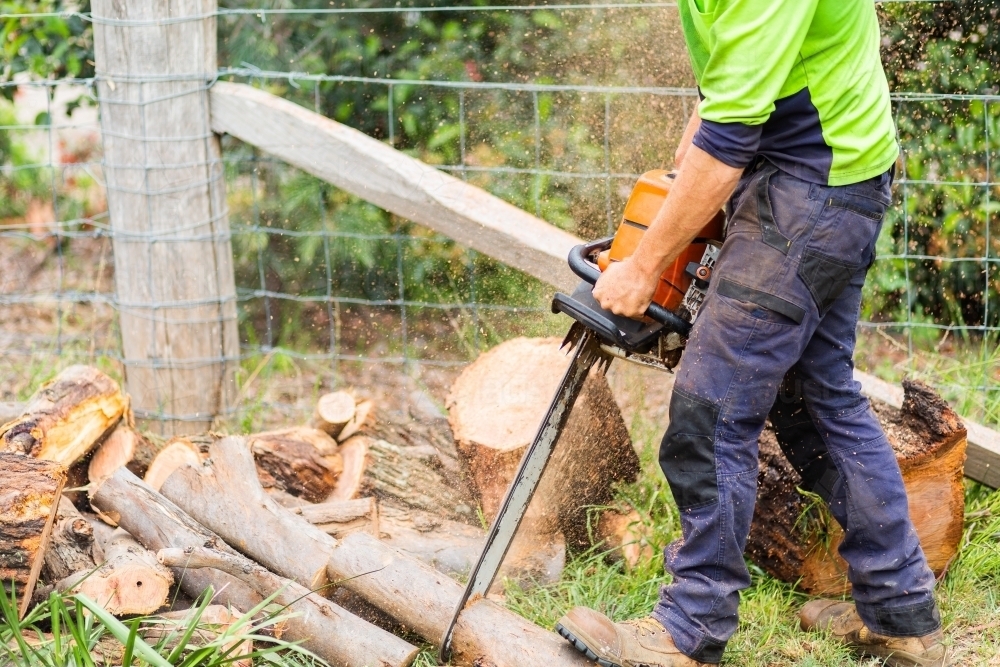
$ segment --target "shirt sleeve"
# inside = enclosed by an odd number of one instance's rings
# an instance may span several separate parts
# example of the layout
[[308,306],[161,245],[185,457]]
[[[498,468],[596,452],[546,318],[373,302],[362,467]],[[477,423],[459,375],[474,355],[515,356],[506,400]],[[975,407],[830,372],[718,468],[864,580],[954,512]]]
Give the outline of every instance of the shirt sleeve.
[[819,0],[717,0],[710,30],[709,55],[699,83],[703,99],[698,108],[702,123],[692,143],[729,166],[740,168],[748,164],[758,149],[763,125],[775,109],[774,104],[797,61]]

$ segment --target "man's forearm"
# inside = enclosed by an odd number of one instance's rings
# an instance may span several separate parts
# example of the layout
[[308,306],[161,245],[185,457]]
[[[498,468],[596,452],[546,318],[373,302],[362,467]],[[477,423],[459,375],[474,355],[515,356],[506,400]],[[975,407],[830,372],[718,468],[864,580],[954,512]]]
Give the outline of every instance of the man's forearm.
[[698,103],[696,103],[689,119],[682,137],[675,153],[675,169],[679,169],[682,165],[685,157],[692,144],[692,141],[700,126],[701,122],[698,112]]
[[691,145],[688,150],[668,197],[645,233],[633,256],[633,260],[644,274],[659,276],[665,270],[723,206],[734,190],[744,170],[725,165],[696,146]]

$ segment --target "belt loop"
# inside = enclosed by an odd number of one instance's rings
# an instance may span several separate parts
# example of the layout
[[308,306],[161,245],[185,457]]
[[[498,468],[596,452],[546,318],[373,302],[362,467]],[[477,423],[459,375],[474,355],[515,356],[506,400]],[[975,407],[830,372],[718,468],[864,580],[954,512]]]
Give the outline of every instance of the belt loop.
[[763,240],[766,244],[787,255],[792,242],[778,230],[774,217],[769,195],[769,180],[779,169],[769,164],[762,172],[757,183],[758,218],[762,230]]

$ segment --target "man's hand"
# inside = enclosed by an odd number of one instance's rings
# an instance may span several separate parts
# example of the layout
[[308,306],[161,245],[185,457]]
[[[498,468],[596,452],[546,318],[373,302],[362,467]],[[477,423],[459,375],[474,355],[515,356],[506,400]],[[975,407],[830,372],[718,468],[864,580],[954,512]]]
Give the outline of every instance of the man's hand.
[[594,288],[593,295],[602,307],[616,314],[635,319],[642,316],[651,302],[657,286],[658,275],[645,272],[629,257],[623,261],[611,263],[601,275]]

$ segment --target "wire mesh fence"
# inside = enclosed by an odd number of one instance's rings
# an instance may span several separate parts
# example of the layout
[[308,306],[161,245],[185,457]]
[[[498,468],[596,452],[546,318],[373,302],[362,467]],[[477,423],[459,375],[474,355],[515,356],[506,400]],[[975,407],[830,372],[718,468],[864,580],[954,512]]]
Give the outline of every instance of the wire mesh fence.
[[[628,77],[642,85],[602,85],[593,81],[622,79],[614,70],[615,58],[639,57],[612,44],[627,35],[646,45],[658,35],[648,22],[676,12],[674,2],[482,7],[221,8],[215,15],[225,48],[217,78],[260,86],[364,131],[584,238],[611,233],[635,178],[649,168],[667,167],[697,96],[674,25],[674,48],[654,61],[659,69]],[[402,367],[463,365],[484,347],[514,334],[561,334],[562,322],[547,313],[551,287],[364,202],[233,139],[223,139],[223,156],[235,270],[241,358],[253,367],[262,356],[278,354],[325,364],[334,384],[345,364],[388,364]],[[909,368],[922,351],[949,354],[977,370],[949,377],[949,391],[974,397],[964,407],[973,416],[994,414],[1000,395],[995,343],[1000,327],[1000,94],[922,94],[896,89],[893,99],[902,153],[895,189],[896,204],[886,221],[867,289],[861,331],[877,332],[875,349]],[[111,246],[97,111],[84,105],[68,117],[65,106],[80,96],[94,100],[94,79],[41,81],[25,77],[0,84],[16,95],[0,117],[3,202],[0,219],[0,350],[9,374],[26,377],[78,358],[122,362]],[[567,72],[566,84],[542,71],[505,79],[503,66],[467,55],[437,71],[391,70],[391,57],[372,73],[347,74],[308,60],[299,70],[306,48],[291,49],[283,58],[253,57],[260,42],[274,41],[275,20],[307,22],[319,39],[335,33],[338,16],[387,16],[416,35],[445,35],[449,21],[426,24],[428,15],[468,17],[472,13],[486,18],[460,21],[450,43],[471,42],[473,30],[525,30],[525,50],[542,30],[550,42],[569,41],[576,30],[613,25],[599,63],[588,65],[587,54],[560,51],[559,71]],[[46,18],[7,15],[0,22]],[[590,65],[609,76],[585,77]],[[14,395],[21,389],[15,380],[6,391]]]

